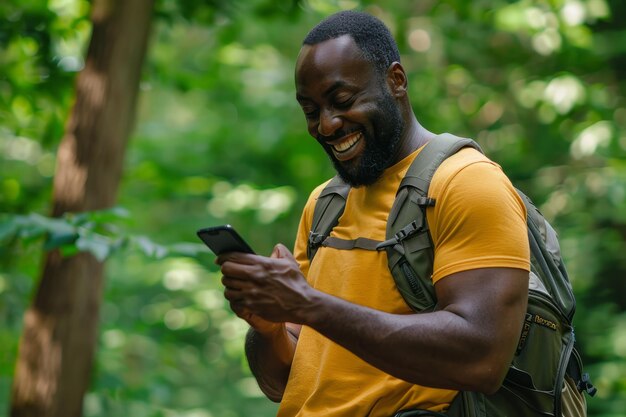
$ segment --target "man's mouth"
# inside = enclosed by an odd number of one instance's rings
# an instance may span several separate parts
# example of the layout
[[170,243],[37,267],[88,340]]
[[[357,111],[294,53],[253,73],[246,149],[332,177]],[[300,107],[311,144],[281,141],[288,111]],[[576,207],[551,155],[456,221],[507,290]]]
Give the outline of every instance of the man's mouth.
[[330,145],[336,158],[340,161],[345,161],[353,158],[360,153],[361,149],[364,147],[363,134],[360,132],[356,132],[356,133],[346,136],[337,141],[329,142],[329,146]]

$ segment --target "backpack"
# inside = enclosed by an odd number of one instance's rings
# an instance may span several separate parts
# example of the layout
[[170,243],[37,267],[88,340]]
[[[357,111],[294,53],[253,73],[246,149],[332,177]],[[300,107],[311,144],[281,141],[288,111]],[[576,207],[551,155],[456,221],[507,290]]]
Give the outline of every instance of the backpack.
[[[583,391],[593,396],[596,390],[583,372],[581,359],[574,347],[575,338],[572,324],[575,308],[575,299],[561,255],[556,233],[527,196],[517,190],[526,207],[531,260],[527,310],[516,352],[501,388],[493,396],[461,390],[445,415],[471,417],[500,416],[586,416],[586,407]],[[426,220],[426,207],[435,205],[436,201],[428,196],[429,186],[435,171],[445,159],[465,147],[472,147],[483,153],[478,144],[472,140],[444,133],[430,141],[415,158],[401,182],[388,217],[385,242],[363,238],[344,240],[329,236],[344,210],[350,187],[336,175],[322,191],[315,205],[307,251],[308,259],[312,261],[319,246],[347,249],[386,250],[390,270],[399,291],[409,306],[416,312],[433,311],[437,303],[433,284],[431,280],[434,256],[433,247]],[[444,415],[423,410],[414,410],[396,414],[399,416],[411,416]]]

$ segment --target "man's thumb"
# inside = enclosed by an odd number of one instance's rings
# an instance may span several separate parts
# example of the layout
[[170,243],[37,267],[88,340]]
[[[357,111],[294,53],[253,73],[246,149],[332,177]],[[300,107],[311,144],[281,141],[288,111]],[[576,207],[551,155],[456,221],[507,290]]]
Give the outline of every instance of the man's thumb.
[[290,259],[295,261],[294,257],[287,247],[280,243],[279,243],[275,245],[271,255],[272,258],[285,258]]

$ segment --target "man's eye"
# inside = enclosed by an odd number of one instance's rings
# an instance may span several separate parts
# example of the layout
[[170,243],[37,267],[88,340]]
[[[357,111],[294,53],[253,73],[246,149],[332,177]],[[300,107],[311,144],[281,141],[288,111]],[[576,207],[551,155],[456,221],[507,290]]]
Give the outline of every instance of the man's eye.
[[316,117],[317,117],[318,111],[318,109],[312,108],[303,108],[303,112],[304,112],[306,118],[309,119]]
[[340,107],[344,106],[343,107],[347,106],[351,104],[353,100],[353,96],[351,95],[340,95],[335,98],[335,105]]

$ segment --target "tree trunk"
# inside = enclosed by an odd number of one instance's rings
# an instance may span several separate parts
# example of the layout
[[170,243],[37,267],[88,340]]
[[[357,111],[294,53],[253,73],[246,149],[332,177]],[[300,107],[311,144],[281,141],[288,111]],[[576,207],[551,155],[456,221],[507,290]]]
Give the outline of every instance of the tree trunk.
[[[76,101],[58,151],[53,196],[53,217],[68,212],[80,212],[107,208],[114,205],[122,171],[125,149],[134,119],[141,69],[146,50],[153,5],[153,0],[94,0],[92,9],[93,30],[83,71],[78,75],[76,86]],[[46,254],[41,280],[31,306],[25,314],[24,327],[12,390],[11,417],[77,417],[81,415],[84,395],[88,388],[97,338],[103,282],[103,264],[88,253],[81,253],[71,257],[63,257],[57,250]]]

